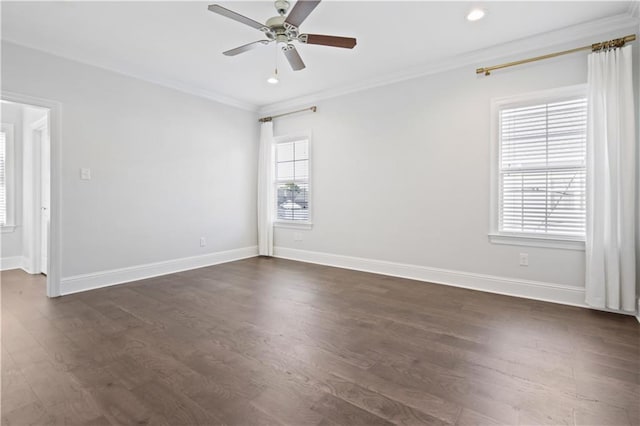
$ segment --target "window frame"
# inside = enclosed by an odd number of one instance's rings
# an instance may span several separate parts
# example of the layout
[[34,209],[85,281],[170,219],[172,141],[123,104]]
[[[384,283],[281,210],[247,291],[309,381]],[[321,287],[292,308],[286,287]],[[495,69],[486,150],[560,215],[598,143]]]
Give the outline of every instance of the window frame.
[[587,96],[587,84],[581,84],[533,92],[507,97],[495,98],[491,100],[491,126],[490,149],[490,220],[488,237],[491,243],[523,246],[544,247],[583,251],[585,247],[585,238],[552,234],[547,235],[500,231],[499,226],[500,202],[500,113],[501,109],[554,102],[577,96]]
[[14,124],[10,123],[0,123],[0,130],[5,133],[5,187],[6,185],[5,191],[6,201],[5,199],[6,210],[5,214],[6,220],[5,224],[0,225],[0,229],[1,233],[13,232],[16,229],[15,214],[15,139]]
[[[272,184],[274,197],[273,213],[274,217],[274,227],[297,229],[311,229],[313,225],[313,187],[312,183],[313,169],[313,160],[312,141],[311,132],[300,133],[278,136],[274,137],[273,152],[273,180]],[[277,210],[277,185],[283,181],[277,179],[277,144],[294,142],[302,140],[306,140],[308,145],[308,177],[306,182],[308,187],[308,219],[303,221],[301,220],[292,220],[278,219]]]

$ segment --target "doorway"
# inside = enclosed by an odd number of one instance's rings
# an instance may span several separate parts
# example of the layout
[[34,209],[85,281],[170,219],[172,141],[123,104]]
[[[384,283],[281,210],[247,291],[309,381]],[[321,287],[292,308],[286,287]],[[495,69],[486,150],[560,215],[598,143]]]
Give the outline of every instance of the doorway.
[[[12,177],[5,181],[14,183],[6,190],[15,192],[13,197],[6,199],[12,203],[6,206],[7,210],[11,210],[15,217],[11,236],[3,230],[2,237],[3,253],[7,248],[19,254],[20,263],[17,267],[30,274],[42,274],[46,276],[46,294],[50,297],[60,296],[59,278],[58,227],[55,207],[58,205],[57,198],[53,196],[52,183],[60,180],[52,171],[57,173],[59,169],[51,158],[57,155],[58,127],[59,104],[53,102],[2,92],[3,123],[11,117],[14,133],[13,154],[5,159],[11,165]],[[5,111],[20,111],[6,116]]]

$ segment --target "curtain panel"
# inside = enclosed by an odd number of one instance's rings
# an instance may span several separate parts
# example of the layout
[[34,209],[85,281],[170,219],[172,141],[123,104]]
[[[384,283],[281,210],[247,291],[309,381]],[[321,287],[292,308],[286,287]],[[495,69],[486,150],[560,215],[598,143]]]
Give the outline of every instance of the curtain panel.
[[258,176],[257,191],[258,249],[259,255],[268,256],[273,256],[273,216],[275,202],[274,197],[273,179],[274,175],[273,144],[274,139],[273,132],[273,123],[269,121],[261,124],[259,147]]
[[586,303],[594,307],[631,312],[636,312],[636,273],[635,256],[636,150],[635,119],[632,77],[632,46],[592,53],[588,58],[588,122],[587,145],[587,218],[586,241]]

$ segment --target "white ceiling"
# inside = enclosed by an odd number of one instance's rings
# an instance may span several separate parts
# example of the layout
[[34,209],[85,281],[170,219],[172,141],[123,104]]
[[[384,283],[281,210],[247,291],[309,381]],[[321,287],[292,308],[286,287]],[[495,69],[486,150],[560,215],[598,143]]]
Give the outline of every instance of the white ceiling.
[[[256,106],[268,104],[330,89],[344,87],[477,50],[561,28],[628,12],[632,1],[538,2],[502,2],[336,1],[324,0],[301,26],[303,32],[357,37],[358,45],[352,50],[302,44],[298,49],[307,65],[305,70],[292,72],[281,53],[278,60],[281,83],[273,87],[265,81],[273,70],[276,54],[274,44],[233,57],[222,56],[223,51],[263,38],[259,31],[208,11],[206,5],[215,2],[2,2],[2,39],[53,53],[61,56],[208,94],[219,94]],[[261,22],[276,14],[271,1],[219,1],[221,5]],[[465,21],[466,12],[478,4],[489,11],[485,19],[474,23]]]

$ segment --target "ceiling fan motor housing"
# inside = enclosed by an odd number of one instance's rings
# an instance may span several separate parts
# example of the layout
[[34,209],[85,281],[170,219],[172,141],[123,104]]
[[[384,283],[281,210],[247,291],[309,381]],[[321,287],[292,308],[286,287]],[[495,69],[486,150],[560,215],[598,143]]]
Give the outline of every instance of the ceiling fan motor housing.
[[283,16],[278,16],[270,18],[266,21],[265,25],[273,30],[280,28],[284,29],[284,22],[286,18]]
[[297,39],[298,35],[297,28],[286,24],[284,16],[276,16],[268,19],[265,24],[269,29],[270,31],[266,33],[267,37],[278,42],[282,43],[286,43],[291,41]]

